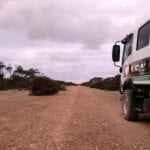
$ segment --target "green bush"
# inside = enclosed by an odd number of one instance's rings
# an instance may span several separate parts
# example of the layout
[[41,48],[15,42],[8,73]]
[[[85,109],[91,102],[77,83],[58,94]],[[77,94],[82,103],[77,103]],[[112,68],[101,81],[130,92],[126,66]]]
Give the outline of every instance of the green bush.
[[120,75],[116,75],[115,77],[110,78],[106,78],[104,81],[104,89],[112,91],[116,91],[119,90],[120,82]]
[[31,86],[31,94],[34,95],[52,95],[58,92],[59,90],[59,84],[57,82],[46,77],[37,77],[33,79]]
[[5,83],[4,85],[1,81],[0,83],[0,91],[5,90],[7,89],[5,85]]
[[17,75],[13,75],[11,79],[10,81],[9,79],[9,87],[15,89],[29,89],[30,85],[31,84],[29,79],[24,77],[21,77]]
[[11,89],[10,88],[9,80],[7,79],[3,79],[3,81],[0,81],[0,91]]
[[91,79],[89,82],[85,82],[80,85],[86,86],[90,86],[88,87],[93,88],[99,89],[106,90],[114,91],[119,90],[120,82],[120,75],[116,75],[115,77],[105,78],[107,79],[97,78],[99,77]]
[[64,84],[62,84],[58,87],[61,87],[59,89],[63,91],[66,91],[66,85]]

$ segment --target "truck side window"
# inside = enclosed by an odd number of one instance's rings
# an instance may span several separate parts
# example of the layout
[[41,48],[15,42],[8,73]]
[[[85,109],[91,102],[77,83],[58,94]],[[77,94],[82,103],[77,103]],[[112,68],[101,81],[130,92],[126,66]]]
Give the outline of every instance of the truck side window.
[[127,41],[124,45],[124,49],[123,54],[122,65],[128,57],[130,54],[131,56],[132,50],[133,38],[133,34],[129,35],[129,37],[127,39]]
[[139,29],[138,37],[137,46],[137,50],[141,49],[149,45],[150,43],[150,21],[147,23]]

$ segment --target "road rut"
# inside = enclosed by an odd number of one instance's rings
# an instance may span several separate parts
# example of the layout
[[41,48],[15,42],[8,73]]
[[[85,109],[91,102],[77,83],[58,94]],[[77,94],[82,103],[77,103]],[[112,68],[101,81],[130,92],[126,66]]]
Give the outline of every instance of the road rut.
[[119,92],[112,92],[104,91],[77,86],[74,87],[68,87],[67,91],[61,92],[54,96],[42,96],[38,97],[32,96],[28,96],[28,91],[8,91],[0,92],[0,150],[150,150],[150,115],[141,116],[139,122],[126,122],[121,116],[121,104]]

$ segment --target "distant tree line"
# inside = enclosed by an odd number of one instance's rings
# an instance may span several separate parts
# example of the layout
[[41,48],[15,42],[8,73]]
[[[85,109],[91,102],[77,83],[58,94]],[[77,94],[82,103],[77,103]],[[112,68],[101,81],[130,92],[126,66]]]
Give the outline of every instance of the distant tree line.
[[60,90],[66,90],[65,86],[68,85],[75,85],[75,84],[71,82],[57,81],[49,78],[40,73],[38,69],[31,68],[29,69],[25,69],[20,65],[19,65],[14,68],[10,65],[6,65],[2,62],[0,62],[0,90],[17,89],[21,90],[25,89],[30,91],[31,94],[36,95],[49,95],[57,93]]
[[115,77],[111,77],[107,78],[104,79],[100,77],[96,77],[87,82],[82,83],[81,85],[91,87],[89,88],[94,88],[98,89],[107,90],[114,91],[119,90],[120,82],[120,75],[116,75]]
[[[49,95],[57,93],[60,90],[66,90],[65,86],[68,85],[68,86],[73,85],[75,86],[77,84],[70,82],[60,81],[51,79],[45,76],[41,73],[40,73],[38,69],[31,68],[29,69],[25,69],[20,65],[19,65],[14,68],[10,65],[6,65],[2,62],[0,62],[0,90],[17,89],[21,90],[24,89],[28,90],[34,95]],[[91,87],[89,88],[94,88],[106,90],[110,90],[114,91],[119,89],[120,83],[120,75],[116,75],[115,77],[106,78],[104,79],[100,77],[96,77],[87,82],[82,83],[81,85]]]
[[11,65],[6,65],[2,62],[0,62],[0,90],[14,89],[18,88],[17,89],[25,88],[23,89],[29,89],[31,81],[35,78],[35,77],[40,75],[40,71],[39,73],[38,69],[31,68],[27,70],[26,70],[20,65],[16,66],[15,70]]

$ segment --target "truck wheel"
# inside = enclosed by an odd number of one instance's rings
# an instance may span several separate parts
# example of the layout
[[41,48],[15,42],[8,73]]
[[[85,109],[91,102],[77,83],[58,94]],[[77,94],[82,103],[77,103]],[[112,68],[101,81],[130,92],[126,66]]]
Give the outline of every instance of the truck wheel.
[[127,89],[126,91],[125,89],[124,96],[122,106],[123,117],[127,120],[130,121],[134,121],[138,119],[138,111],[134,110],[135,106],[135,100],[133,96],[133,92],[132,89]]

